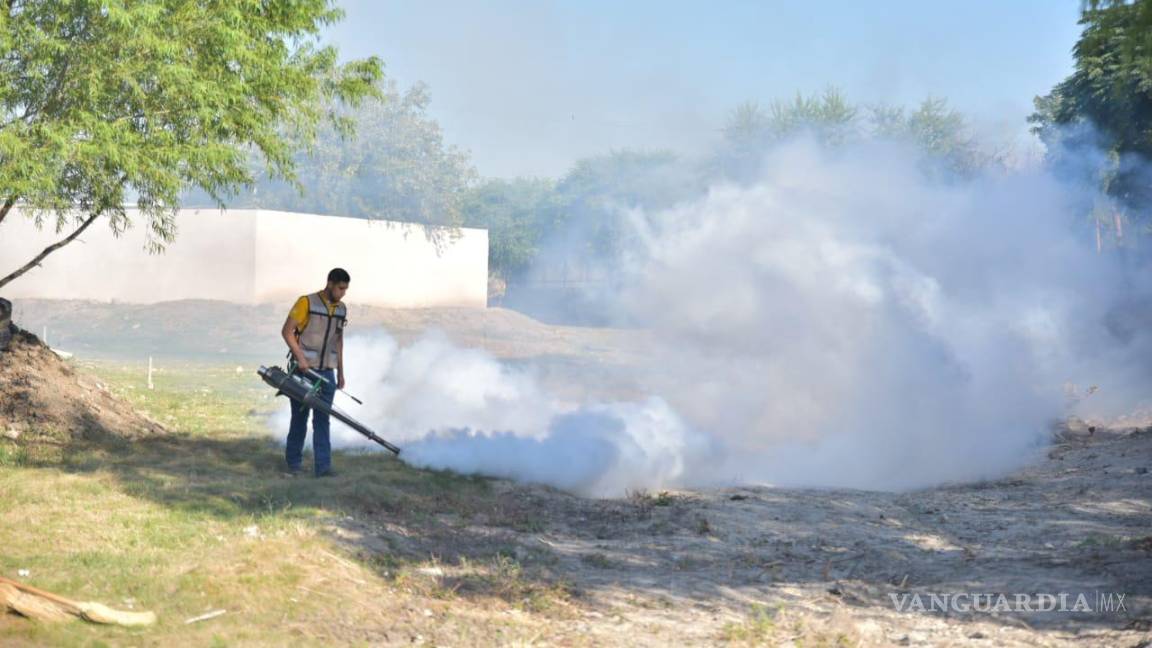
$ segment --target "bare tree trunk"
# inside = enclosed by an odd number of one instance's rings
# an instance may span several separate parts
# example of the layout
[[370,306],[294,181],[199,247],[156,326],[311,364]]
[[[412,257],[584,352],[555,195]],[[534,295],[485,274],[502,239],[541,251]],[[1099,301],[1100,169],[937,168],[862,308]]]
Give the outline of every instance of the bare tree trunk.
[[64,246],[70,243],[74,240],[97,219],[102,215],[102,212],[98,211],[89,216],[74,232],[67,237],[47,247],[39,254],[25,265],[0,280],[0,289],[9,283],[39,265],[42,260],[52,253]]
[[0,208],[0,223],[2,223],[16,202],[16,198],[12,197],[7,200]]
[[11,324],[12,316],[12,303],[5,299],[0,298],[0,353],[8,348],[13,332],[13,328]]

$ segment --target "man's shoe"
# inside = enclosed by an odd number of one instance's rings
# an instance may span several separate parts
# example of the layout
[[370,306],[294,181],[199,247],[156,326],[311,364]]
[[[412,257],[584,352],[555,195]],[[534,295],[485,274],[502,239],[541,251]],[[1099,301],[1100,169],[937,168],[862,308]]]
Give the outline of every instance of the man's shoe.
[[316,477],[319,478],[336,477],[337,473],[334,471],[329,469],[316,473]]
[[292,478],[299,477],[302,473],[302,469],[299,467],[288,467],[283,473],[285,477]]

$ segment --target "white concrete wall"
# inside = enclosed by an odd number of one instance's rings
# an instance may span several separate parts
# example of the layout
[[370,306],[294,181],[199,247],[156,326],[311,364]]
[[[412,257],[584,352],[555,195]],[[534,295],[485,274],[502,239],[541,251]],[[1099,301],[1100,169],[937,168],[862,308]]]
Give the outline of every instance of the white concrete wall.
[[[162,255],[147,254],[143,224],[134,216],[137,225],[118,239],[111,234],[105,220],[96,222],[76,241],[49,256],[42,265],[0,290],[9,299],[27,298],[112,300],[130,303],[149,303],[185,299],[214,299],[242,303],[282,302],[323,287],[327,271],[336,266],[347,268],[353,279],[347,299],[352,304],[399,307],[486,306],[488,237],[485,230],[461,228],[459,238],[451,239],[445,230],[437,230],[444,240],[439,246],[430,241],[423,227],[411,224],[260,210],[184,209],[177,215],[178,237]],[[14,211],[0,226],[0,276],[6,275],[67,234],[37,230],[26,215]]]
[[[459,238],[452,240],[447,230],[428,230],[418,225],[385,221],[327,217],[318,226],[317,217],[298,213],[260,211],[256,223],[255,285],[257,302],[283,301],[323,287],[327,273],[333,267],[344,267],[353,277],[347,299],[351,303],[412,307],[441,306],[485,306],[487,297],[487,266],[488,242],[486,230],[461,229]],[[437,235],[443,239],[438,246],[430,237]]]

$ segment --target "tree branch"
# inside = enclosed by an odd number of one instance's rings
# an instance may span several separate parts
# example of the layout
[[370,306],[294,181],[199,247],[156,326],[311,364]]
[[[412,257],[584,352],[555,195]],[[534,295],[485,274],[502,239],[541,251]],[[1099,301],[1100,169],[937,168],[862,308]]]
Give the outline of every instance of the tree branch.
[[39,265],[42,260],[50,254],[71,242],[75,239],[96,220],[103,214],[103,211],[96,211],[89,216],[74,232],[67,237],[47,247],[38,255],[26,264],[20,268],[0,280],[0,289],[9,283]]
[[0,223],[2,223],[7,216],[10,211],[17,201],[16,197],[10,197],[0,208]]
[[54,85],[47,91],[46,96],[42,104],[38,106],[29,105],[19,120],[26,121],[34,119],[40,114],[45,113],[54,114],[53,110],[57,108],[56,104],[62,103],[61,95],[63,88],[68,81],[67,74],[71,67],[73,58],[69,57],[64,59],[62,65],[62,69],[55,73]]

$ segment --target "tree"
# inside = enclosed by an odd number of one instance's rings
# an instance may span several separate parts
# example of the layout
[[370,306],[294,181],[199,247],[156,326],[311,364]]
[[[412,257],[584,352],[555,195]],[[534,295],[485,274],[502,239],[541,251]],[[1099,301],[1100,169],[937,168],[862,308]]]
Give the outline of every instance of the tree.
[[821,143],[832,146],[839,146],[859,138],[858,121],[858,109],[850,104],[838,89],[829,87],[822,94],[805,97],[798,93],[791,102],[776,101],[771,104],[768,125],[774,139],[778,140],[802,132],[811,132]]
[[614,260],[623,243],[623,238],[631,228],[623,221],[629,210],[644,210],[646,214],[670,207],[702,192],[705,186],[694,170],[673,153],[665,151],[619,150],[603,155],[582,159],[560,180],[556,187],[558,216],[555,233],[564,239],[560,247],[577,258],[566,260],[595,265],[607,260]]
[[806,97],[799,93],[790,101],[773,101],[766,110],[754,102],[747,102],[737,107],[730,116],[723,130],[723,140],[710,165],[712,173],[740,182],[753,182],[759,177],[764,156],[771,146],[801,134],[809,134],[825,146],[839,146],[855,140],[860,136],[858,110],[847,101],[838,89],[829,87],[824,92]]
[[981,150],[969,131],[967,122],[960,113],[950,108],[944,99],[928,98],[914,110],[880,104],[868,107],[865,116],[835,88],[828,88],[821,94],[806,96],[798,94],[790,101],[773,101],[766,110],[751,102],[740,105],[731,114],[723,130],[723,139],[710,161],[708,173],[743,184],[759,180],[765,155],[776,145],[800,135],[808,135],[825,148],[836,149],[869,140],[890,140],[910,143],[921,156],[925,170],[938,177],[970,177],[989,163],[991,157]]
[[461,207],[467,191],[477,175],[466,152],[445,145],[439,125],[426,115],[430,99],[426,86],[418,85],[401,94],[392,81],[382,85],[382,96],[340,113],[355,127],[356,139],[347,139],[334,127],[324,128],[311,150],[302,148],[294,161],[300,178],[298,183],[289,183],[264,175],[248,191],[227,200],[231,206],[247,206],[295,210],[454,227],[461,224]]
[[950,176],[965,178],[970,177],[989,163],[991,157],[982,151],[970,133],[965,119],[962,114],[950,108],[946,100],[930,97],[922,102],[916,110],[910,112],[902,108],[880,104],[869,108],[869,117],[871,128],[870,136],[878,139],[900,141],[912,144],[920,154],[927,170],[931,173],[937,171]]
[[1035,99],[1036,112],[1029,117],[1033,130],[1048,147],[1050,164],[1064,175],[1094,184],[1121,208],[1145,211],[1152,205],[1152,179],[1147,162],[1152,156],[1152,1],[1091,0],[1085,6],[1079,23],[1085,27],[1073,51],[1075,64],[1073,73],[1046,95]]
[[343,16],[330,0],[8,0],[0,4],[0,224],[19,202],[35,215],[38,224],[54,221],[56,232],[69,234],[0,281],[0,288],[19,277],[104,216],[116,233],[131,225],[124,203],[133,198],[150,236],[150,246],[159,250],[175,236],[174,218],[183,191],[197,187],[215,199],[253,181],[248,161],[254,154],[273,176],[294,180],[294,141],[283,134],[296,133],[306,142],[312,141],[326,116],[345,132],[351,125],[327,109],[333,99],[354,104],[377,93],[382,64],[374,58],[339,64],[335,49],[319,42],[320,30]]
[[490,179],[471,189],[463,201],[462,211],[465,225],[487,229],[489,233],[489,274],[505,282],[521,274],[535,259],[542,240],[554,229],[556,216],[555,193],[555,181],[548,179],[519,178],[512,180]]
[[491,285],[507,289],[508,304],[549,321],[596,323],[604,306],[597,293],[610,292],[615,270],[633,232],[629,217],[647,218],[704,190],[704,184],[694,168],[670,152],[623,150],[580,160],[560,181],[539,179],[489,180],[470,190],[463,211],[466,225],[489,228]]

